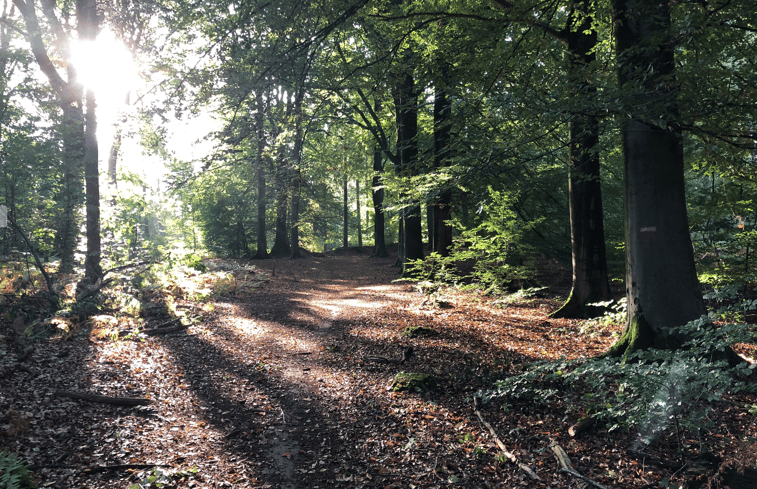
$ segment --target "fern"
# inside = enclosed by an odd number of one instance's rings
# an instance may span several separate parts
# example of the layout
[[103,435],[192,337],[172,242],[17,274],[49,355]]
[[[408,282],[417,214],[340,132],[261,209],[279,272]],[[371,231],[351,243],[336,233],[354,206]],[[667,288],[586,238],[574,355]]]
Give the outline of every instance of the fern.
[[16,453],[10,453],[6,448],[0,455],[0,488],[5,489],[25,489],[38,487],[33,481],[30,473],[26,465],[23,460],[19,459]]

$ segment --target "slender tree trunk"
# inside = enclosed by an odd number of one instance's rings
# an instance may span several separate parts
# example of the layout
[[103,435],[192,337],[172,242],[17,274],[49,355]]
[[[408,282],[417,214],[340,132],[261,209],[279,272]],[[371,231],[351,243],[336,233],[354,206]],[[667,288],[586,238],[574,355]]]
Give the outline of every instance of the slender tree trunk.
[[372,180],[372,199],[374,210],[374,249],[371,256],[376,257],[383,258],[388,256],[385,240],[385,216],[383,207],[384,197],[384,188],[382,187],[381,174],[384,168],[384,161],[382,155],[382,151],[377,143],[373,156],[373,166],[374,174]]
[[[571,293],[565,304],[550,316],[557,318],[588,318],[602,315],[605,308],[588,305],[612,299],[607,270],[600,179],[600,161],[598,152],[599,136],[599,126],[596,116],[577,111],[572,117],[569,129],[569,206],[571,229],[573,276]],[[588,0],[573,1],[566,28],[568,80],[573,87],[573,98],[577,100],[592,100],[596,95],[596,88],[591,82],[592,70],[591,66],[596,58],[594,51],[597,41],[596,31],[592,30],[592,17]]]
[[73,105],[64,108],[62,133],[64,149],[63,160],[63,186],[59,199],[62,209],[62,214],[58,226],[58,232],[56,238],[56,247],[59,251],[61,263],[57,273],[68,274],[73,273],[75,261],[74,255],[78,241],[78,210],[83,200],[82,184],[83,176],[82,158],[84,153],[83,134],[83,116],[81,108]]
[[290,259],[296,259],[301,257],[300,249],[299,236],[300,205],[301,193],[301,184],[302,180],[301,169],[303,138],[302,101],[304,97],[304,87],[299,87],[294,105],[295,130],[294,135],[295,138],[292,158],[294,168],[291,183],[291,209],[290,246],[291,250]]
[[358,246],[358,251],[361,251],[363,246],[362,239],[362,221],[360,199],[360,183],[359,179],[356,179],[356,197],[357,219],[357,224]]
[[[122,141],[122,135],[123,127],[126,122],[125,110],[123,111],[115,125],[115,130],[113,142],[110,149],[108,160],[108,179],[109,185],[116,189],[117,186],[118,162]],[[130,105],[130,92],[127,92],[124,102],[125,107]]]
[[301,171],[299,167],[294,170],[291,185],[291,211],[290,215],[291,219],[290,234],[290,245],[291,249],[290,258],[294,259],[301,258],[299,242],[299,216],[301,185]]
[[346,251],[348,247],[348,223],[349,219],[348,198],[348,180],[346,174],[343,178],[343,243],[342,248]]
[[85,263],[85,277],[94,283],[102,276],[102,269],[100,263],[101,248],[100,225],[100,200],[98,154],[98,144],[96,134],[96,100],[93,90],[88,90],[86,95],[85,140],[85,171],[86,193],[86,219],[87,253]]

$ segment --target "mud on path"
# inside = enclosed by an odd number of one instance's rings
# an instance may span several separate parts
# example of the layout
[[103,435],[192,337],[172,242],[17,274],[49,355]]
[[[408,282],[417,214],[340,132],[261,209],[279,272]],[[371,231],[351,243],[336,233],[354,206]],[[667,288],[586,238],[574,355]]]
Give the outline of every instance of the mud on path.
[[[231,290],[202,305],[176,300],[172,314],[200,314],[184,333],[146,337],[140,341],[109,341],[93,337],[39,345],[30,369],[0,380],[0,415],[7,430],[0,442],[30,462],[40,483],[53,487],[161,487],[351,488],[516,487],[573,487],[547,448],[551,439],[561,440],[583,474],[616,487],[640,487],[657,477],[652,471],[637,478],[638,468],[621,462],[622,434],[601,432],[601,454],[595,438],[569,440],[565,431],[576,419],[561,405],[511,404],[506,412],[493,405],[481,410],[514,454],[540,474],[542,482],[531,481],[523,471],[503,460],[488,430],[478,421],[470,397],[512,365],[537,358],[594,355],[612,342],[609,333],[579,340],[580,323],[546,318],[559,302],[540,298],[498,309],[485,299],[447,292],[442,308],[429,301],[408,282],[397,282],[396,257],[378,259],[351,250],[347,254],[300,259],[252,262],[255,288]],[[78,390],[116,396],[150,397],[150,406],[135,408],[89,403],[55,396],[55,389]],[[439,380],[436,391],[392,392],[392,378],[402,370],[432,374]],[[402,334],[408,326],[431,327],[439,334],[412,339]],[[404,364],[396,361],[409,346],[414,352]],[[614,480],[609,479],[607,465],[612,462]]]

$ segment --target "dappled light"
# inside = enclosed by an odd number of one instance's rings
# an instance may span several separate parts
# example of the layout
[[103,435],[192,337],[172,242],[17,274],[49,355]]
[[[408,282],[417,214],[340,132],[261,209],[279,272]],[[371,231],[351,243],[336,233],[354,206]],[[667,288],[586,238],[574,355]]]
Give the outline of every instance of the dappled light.
[[757,488],[757,259],[756,12],[753,0],[671,2],[655,0],[334,1],[262,1],[14,0],[0,3],[0,489],[71,488],[437,489],[442,488]]

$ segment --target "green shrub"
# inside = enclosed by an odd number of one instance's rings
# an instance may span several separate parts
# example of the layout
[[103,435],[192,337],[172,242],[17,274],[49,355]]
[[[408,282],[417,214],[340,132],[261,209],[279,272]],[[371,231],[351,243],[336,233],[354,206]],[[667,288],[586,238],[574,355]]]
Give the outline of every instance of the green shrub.
[[531,283],[536,273],[530,261],[535,250],[524,242],[524,235],[542,221],[537,220],[527,223],[519,219],[511,207],[516,198],[507,192],[494,190],[490,186],[488,190],[490,200],[482,206],[479,219],[472,227],[467,228],[459,221],[453,220],[452,225],[457,231],[449,257],[443,257],[434,252],[424,259],[411,261],[408,268],[412,279],[451,284],[466,282],[472,283],[493,294],[508,289],[518,290]]
[[[674,425],[679,430],[699,431],[708,429],[712,423],[707,416],[713,403],[719,400],[726,391],[736,391],[751,388],[738,378],[749,373],[751,367],[745,363],[730,369],[727,360],[718,358],[718,353],[737,343],[755,342],[752,326],[745,324],[729,324],[713,326],[714,313],[678,328],[680,333],[689,339],[677,351],[647,349],[633,353],[625,362],[612,358],[566,361],[547,361],[531,364],[521,373],[497,382],[495,388],[480,394],[484,400],[506,399],[510,401],[517,399],[546,402],[559,398],[606,423],[610,429],[635,429],[638,433],[638,445],[647,445],[656,440],[667,427]],[[753,300],[723,309],[755,307]],[[581,399],[574,398],[574,392],[584,393]]]

